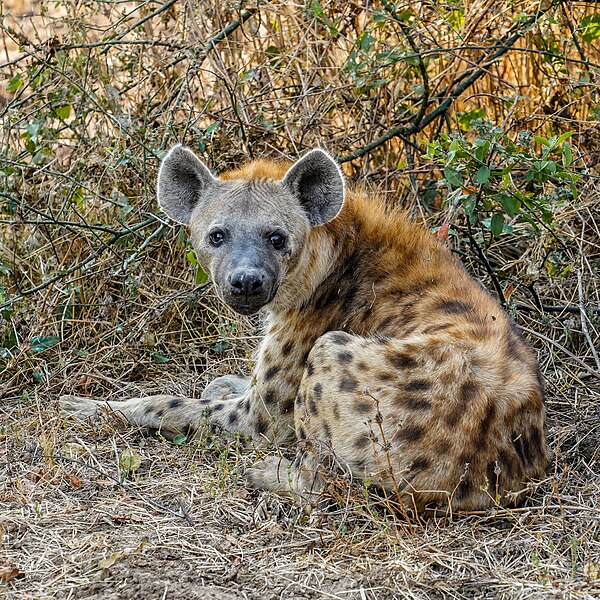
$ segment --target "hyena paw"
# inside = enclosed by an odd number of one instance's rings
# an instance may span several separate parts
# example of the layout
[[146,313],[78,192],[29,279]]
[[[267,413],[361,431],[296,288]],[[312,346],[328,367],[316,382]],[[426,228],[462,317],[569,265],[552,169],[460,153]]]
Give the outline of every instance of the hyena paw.
[[201,398],[211,403],[224,401],[243,394],[250,388],[250,379],[234,375],[226,375],[217,378],[209,383],[202,394]]
[[83,419],[97,415],[104,404],[103,402],[84,397],[80,397],[72,395],[65,395],[60,397],[58,401],[61,412],[65,415]]
[[246,470],[245,477],[250,486],[256,489],[267,490],[272,491],[281,495],[287,495],[290,493],[292,477],[292,464],[289,460],[276,456],[268,456],[255,463],[252,467]]

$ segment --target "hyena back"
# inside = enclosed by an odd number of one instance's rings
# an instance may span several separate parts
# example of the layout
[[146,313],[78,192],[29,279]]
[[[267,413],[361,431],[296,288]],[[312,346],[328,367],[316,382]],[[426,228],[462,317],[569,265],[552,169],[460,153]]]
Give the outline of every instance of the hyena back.
[[[164,160],[159,174],[158,198],[165,213],[190,227],[192,242],[201,263],[211,275],[219,297],[242,315],[265,309],[268,329],[257,353],[256,365],[251,378],[224,376],[210,383],[200,399],[155,396],[107,403],[134,424],[158,429],[169,435],[197,426],[204,417],[226,430],[276,442],[298,441],[299,453],[293,464],[276,458],[264,460],[247,473],[252,484],[312,502],[322,488],[321,465],[332,457],[355,477],[399,493],[402,501],[419,511],[435,506],[471,510],[519,502],[529,481],[543,476],[548,457],[542,382],[534,356],[507,315],[436,239],[400,212],[386,210],[382,202],[359,191],[346,191],[338,165],[324,151],[314,150],[292,165],[261,160],[215,178],[190,150],[177,145]],[[71,396],[61,399],[65,410],[82,415],[94,413],[102,403]]]

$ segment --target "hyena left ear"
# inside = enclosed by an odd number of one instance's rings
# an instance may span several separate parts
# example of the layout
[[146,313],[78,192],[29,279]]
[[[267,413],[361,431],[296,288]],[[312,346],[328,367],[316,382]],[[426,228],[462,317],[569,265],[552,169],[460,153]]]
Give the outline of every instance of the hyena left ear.
[[283,183],[297,198],[307,214],[312,226],[321,225],[330,221],[339,213],[344,201],[344,181],[342,172],[335,160],[322,150],[316,149],[309,152],[295,163],[288,171],[283,179]]

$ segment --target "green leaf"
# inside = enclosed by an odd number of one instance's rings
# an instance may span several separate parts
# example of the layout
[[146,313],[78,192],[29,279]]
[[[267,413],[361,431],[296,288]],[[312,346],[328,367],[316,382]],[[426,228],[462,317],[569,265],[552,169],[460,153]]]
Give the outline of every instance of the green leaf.
[[579,24],[579,29],[581,32],[581,37],[585,42],[590,43],[600,38],[600,14],[597,13],[587,16],[582,19]]
[[34,121],[27,123],[24,127],[26,133],[26,137],[36,144],[37,138],[40,125],[38,121]]
[[53,110],[57,117],[64,121],[65,120],[70,116],[71,112],[71,106],[69,105],[63,105],[65,106],[60,106],[53,108]]
[[460,113],[458,117],[458,121],[461,128],[466,131],[472,129],[474,125],[477,120],[482,120],[486,118],[486,113],[484,108],[477,108],[467,112]]
[[562,147],[562,160],[563,164],[565,167],[569,167],[572,163],[573,158],[572,157],[572,151],[570,146],[567,142],[563,142]]
[[549,141],[545,138],[540,136],[533,136],[533,139],[538,143],[544,146],[549,147],[550,145]]
[[496,237],[500,235],[502,232],[504,224],[504,217],[501,213],[497,213],[493,215],[491,220],[490,227],[492,235]]
[[177,434],[171,440],[174,445],[183,445],[187,440],[187,436],[183,434]]
[[196,285],[200,285],[204,283],[208,280],[208,276],[207,274],[199,264],[196,267],[196,272],[195,283]]
[[220,122],[217,121],[208,126],[204,132],[205,137],[211,137],[212,135],[220,125]]
[[192,250],[191,250],[186,253],[186,257],[187,257],[192,266],[197,266],[198,262],[194,251]]
[[513,218],[520,208],[520,201],[512,195],[504,193],[500,193],[495,196],[495,199],[500,203],[507,215]]
[[60,337],[56,336],[33,336],[31,339],[31,350],[36,353],[41,352],[55,345],[61,341]]
[[133,474],[140,467],[141,463],[141,458],[139,454],[134,450],[130,448],[125,448],[127,449],[123,450],[119,457],[119,465],[121,470],[129,474]]
[[152,352],[152,362],[155,364],[164,364],[170,361],[170,358],[158,352],[154,352],[153,354]]
[[6,87],[7,92],[8,91],[16,91],[25,85],[22,79],[22,75],[19,73],[10,79]]
[[479,168],[474,177],[474,181],[477,183],[484,184],[488,182],[491,174],[489,167],[483,166]]
[[443,170],[444,176],[447,182],[451,185],[455,187],[461,187],[463,184],[463,177],[461,173],[455,169],[446,166]]

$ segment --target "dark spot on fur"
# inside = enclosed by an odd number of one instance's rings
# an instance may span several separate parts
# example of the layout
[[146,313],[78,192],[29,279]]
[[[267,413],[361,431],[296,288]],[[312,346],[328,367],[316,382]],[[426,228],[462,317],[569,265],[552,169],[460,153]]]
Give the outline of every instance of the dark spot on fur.
[[246,399],[241,405],[242,408],[246,414],[248,414],[250,410],[250,400],[248,399]]
[[168,405],[170,409],[176,409],[182,406],[183,402],[183,400],[178,398],[174,398],[169,401],[169,405]]
[[304,395],[300,392],[298,392],[295,399],[295,404],[296,408],[300,408],[304,405],[305,399]]
[[496,407],[493,401],[487,401],[489,402],[481,423],[481,430],[482,436],[485,441],[490,428],[495,418],[496,412]]
[[264,375],[264,379],[267,381],[271,380],[280,370],[280,368],[279,367],[274,365],[268,368]]
[[282,350],[282,356],[286,357],[290,354],[292,350],[294,345],[292,341],[288,341],[283,345]]
[[380,330],[384,329],[394,322],[396,318],[396,315],[390,315],[386,317],[380,322],[380,323],[377,329]]
[[364,371],[368,369],[368,367],[367,363],[363,361],[359,361],[356,366],[357,366],[357,369],[361,371]]
[[390,352],[387,356],[388,362],[394,367],[400,369],[406,369],[411,368],[416,366],[416,361],[412,357],[405,353],[399,352]]
[[438,311],[444,312],[448,314],[459,314],[470,313],[474,311],[473,305],[465,302],[459,301],[441,301],[437,307]]
[[440,440],[436,443],[435,448],[436,454],[440,455],[444,455],[448,453],[450,451],[451,445],[447,440]]
[[281,408],[282,412],[287,413],[291,412],[294,408],[294,400],[295,400],[293,396],[288,396],[285,400],[281,405]]
[[430,467],[431,462],[428,458],[424,457],[418,457],[412,462],[411,471],[421,471],[426,469]]
[[305,440],[307,437],[306,430],[303,428],[305,427],[300,426],[298,429],[298,439],[301,440]]
[[463,404],[466,409],[467,404],[468,405],[475,401],[480,393],[480,389],[477,383],[470,381],[465,381],[461,386],[459,392],[459,402]]
[[339,420],[340,418],[340,413],[338,404],[337,403],[333,405],[332,410],[333,415],[335,420]]
[[404,385],[404,390],[408,392],[412,392],[425,391],[429,390],[431,383],[425,380],[413,380]]
[[431,404],[429,401],[414,395],[406,394],[399,394],[397,398],[397,405],[414,411],[422,411],[431,409]]
[[430,326],[423,330],[423,334],[429,334],[445,330],[451,327],[451,324],[440,324],[436,325]]
[[480,391],[479,387],[475,382],[469,381],[465,381],[461,386],[458,392],[458,395],[454,404],[450,406],[446,414],[445,419],[446,424],[450,427],[455,427],[463,417],[469,406],[477,397]]
[[420,440],[423,435],[424,431],[422,427],[418,426],[406,426],[401,428],[394,434],[394,440],[400,441],[413,442]]
[[370,445],[370,439],[368,435],[366,434],[362,434],[355,439],[354,444],[354,445],[357,450],[363,450]]
[[322,424],[324,435],[325,439],[331,439],[331,429],[328,423],[329,422],[323,421]]
[[308,400],[307,404],[310,411],[314,416],[317,416],[319,411],[318,406],[313,397],[309,397]]
[[267,432],[269,425],[267,418],[262,415],[261,415],[257,418],[256,423],[256,429],[259,435],[265,434]]
[[164,410],[161,409],[156,412],[156,417],[159,418],[163,417],[164,413]]
[[348,334],[343,332],[335,332],[330,334],[330,338],[333,343],[340,345],[347,345],[352,337]]
[[322,387],[321,383],[317,383],[313,386],[313,390],[316,400],[320,400],[322,395]]
[[357,386],[359,382],[347,372],[342,376],[339,386],[339,391],[346,392],[352,392],[356,391]]
[[222,403],[218,403],[212,406],[213,411],[215,412],[219,412],[223,409],[224,405],[224,403],[220,402]]
[[377,373],[377,378],[382,382],[388,382],[396,379],[397,377],[395,372],[382,371]]
[[351,362],[353,358],[353,354],[350,352],[340,352],[338,355],[338,360],[343,363],[347,363]]
[[354,410],[360,414],[367,414],[371,412],[373,408],[373,404],[368,402],[356,402],[353,406]]
[[543,437],[542,433],[538,427],[533,426],[530,431],[530,444],[532,455],[537,456],[541,456],[543,452]]
[[277,401],[276,395],[274,391],[275,390],[269,389],[264,393],[264,398],[265,404],[270,405],[274,405]]
[[234,425],[236,424],[238,420],[238,416],[236,412],[231,412],[228,416],[228,424],[230,425]]
[[311,361],[307,361],[305,367],[305,372],[307,377],[309,377],[313,375],[314,371],[314,366]]

